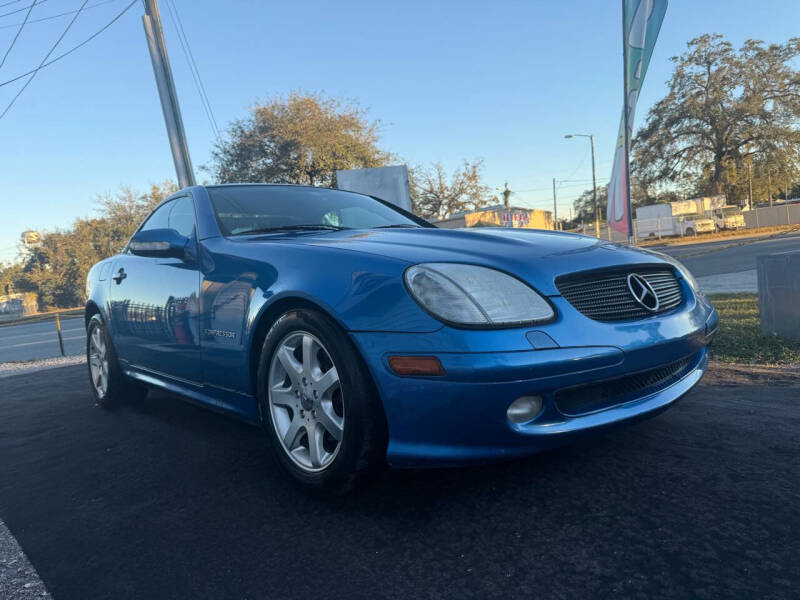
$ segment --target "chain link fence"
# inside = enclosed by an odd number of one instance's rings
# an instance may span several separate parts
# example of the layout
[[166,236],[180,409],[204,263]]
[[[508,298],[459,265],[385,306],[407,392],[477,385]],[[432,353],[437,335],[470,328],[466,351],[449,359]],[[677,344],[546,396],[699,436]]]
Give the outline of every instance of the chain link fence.
[[[711,211],[703,215],[685,215],[633,220],[634,234],[636,241],[641,241],[701,236],[722,231],[756,231],[761,228],[770,228],[800,225],[800,201],[777,204],[734,213],[715,213]],[[596,236],[594,223],[587,223],[572,231],[617,242],[627,242],[626,236],[615,231],[610,231],[604,223],[600,225],[600,235]]]
[[754,229],[762,227],[775,227],[779,226],[800,224],[800,202],[795,202],[758,208],[743,212],[746,228],[750,229]]

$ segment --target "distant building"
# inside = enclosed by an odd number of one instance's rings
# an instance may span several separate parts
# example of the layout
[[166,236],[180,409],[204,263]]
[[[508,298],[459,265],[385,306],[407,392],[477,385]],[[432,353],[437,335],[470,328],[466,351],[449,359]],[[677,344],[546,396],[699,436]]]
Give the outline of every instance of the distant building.
[[0,295],[0,322],[7,321],[17,320],[37,312],[37,296],[33,293],[12,293],[10,294]]
[[472,211],[457,213],[433,223],[439,227],[446,228],[457,228],[487,226],[494,226],[516,228],[547,229],[554,229],[551,211],[510,206],[501,204]]

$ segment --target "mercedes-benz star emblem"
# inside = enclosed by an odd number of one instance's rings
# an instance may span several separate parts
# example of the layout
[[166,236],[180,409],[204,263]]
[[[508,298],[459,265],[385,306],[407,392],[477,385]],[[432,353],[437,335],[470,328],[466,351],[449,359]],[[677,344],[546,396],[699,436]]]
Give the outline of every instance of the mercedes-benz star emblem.
[[657,294],[649,282],[643,277],[636,273],[630,273],[627,278],[627,285],[633,297],[639,305],[651,312],[655,312],[659,309],[660,303]]

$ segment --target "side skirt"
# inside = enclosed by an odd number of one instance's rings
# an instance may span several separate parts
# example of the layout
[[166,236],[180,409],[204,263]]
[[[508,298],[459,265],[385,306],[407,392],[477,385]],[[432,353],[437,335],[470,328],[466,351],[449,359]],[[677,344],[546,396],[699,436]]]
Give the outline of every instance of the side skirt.
[[127,363],[121,365],[123,373],[127,376],[149,387],[159,389],[178,396],[192,403],[238,419],[254,425],[260,425],[260,418],[256,400],[253,396],[229,390],[206,384],[201,384],[173,377],[160,372]]

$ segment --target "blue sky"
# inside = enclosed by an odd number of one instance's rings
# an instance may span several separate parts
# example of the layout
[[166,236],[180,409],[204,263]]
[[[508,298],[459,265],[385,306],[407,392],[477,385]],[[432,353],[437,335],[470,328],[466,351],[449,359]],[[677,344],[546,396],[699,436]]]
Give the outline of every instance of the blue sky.
[[[249,0],[175,0],[219,125],[243,116],[253,102],[299,89],[355,99],[381,122],[382,146],[413,164],[441,160],[450,171],[465,158],[484,158],[487,182],[495,188],[509,180],[515,205],[552,208],[551,179],[588,180],[592,176],[586,139],[563,140],[565,132],[595,133],[599,184],[609,178],[621,105],[620,4],[617,0],[530,1],[312,1],[272,2]],[[20,231],[68,226],[75,217],[93,215],[98,195],[128,185],[139,189],[174,175],[137,3],[127,14],[103,34],[67,58],[40,72],[0,124],[0,260],[13,258]],[[671,0],[640,99],[636,125],[641,124],[650,105],[663,95],[671,69],[669,57],[684,51],[686,40],[706,32],[719,32],[736,44],[750,37],[772,42],[798,35],[800,3],[795,0]],[[166,8],[161,0],[167,42],[195,168],[209,161],[213,138]],[[71,18],[67,16],[27,25],[0,73],[2,82],[36,66]],[[91,0],[59,48],[68,49],[105,24],[125,6],[128,0]],[[25,13],[5,14],[25,7],[30,0],[0,1],[0,52],[4,53]],[[30,15],[33,20],[78,8],[82,0],[46,0]],[[573,182],[559,187],[559,212],[566,215],[573,199],[588,185]],[[19,88],[20,82],[0,88],[0,112]]]

